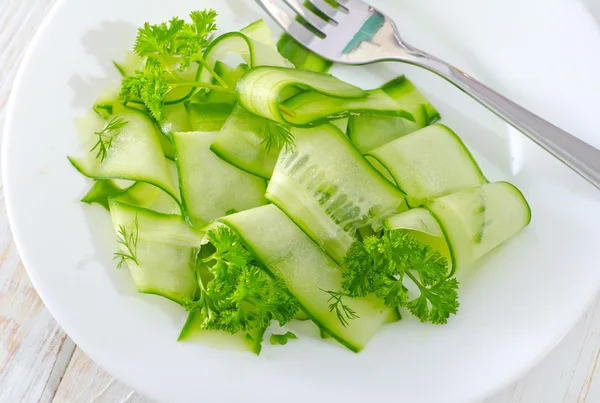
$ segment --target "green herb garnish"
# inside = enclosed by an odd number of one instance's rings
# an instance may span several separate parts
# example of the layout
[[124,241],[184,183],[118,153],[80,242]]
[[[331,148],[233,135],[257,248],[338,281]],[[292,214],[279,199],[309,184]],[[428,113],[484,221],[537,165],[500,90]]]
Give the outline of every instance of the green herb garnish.
[[[144,67],[136,71],[134,75],[123,78],[119,99],[122,103],[132,102],[145,105],[152,116],[159,122],[163,120],[163,113],[161,109],[165,102],[165,98],[173,89],[181,87],[190,88],[188,95],[180,100],[188,99],[201,88],[230,93],[234,93],[234,89],[229,88],[226,84],[203,59],[203,52],[212,40],[212,34],[216,29],[215,21],[218,13],[212,10],[195,11],[190,14],[191,23],[187,23],[183,20],[175,17],[168,22],[154,25],[147,23],[139,29],[134,48],[135,53],[144,59]],[[204,67],[217,81],[218,85],[199,81],[199,73],[194,80],[187,79],[181,74],[194,63],[199,71]]]
[[227,227],[222,226],[208,232],[208,239],[216,251],[205,258],[196,253],[193,258],[192,266],[196,274],[198,286],[196,299],[185,301],[184,305],[188,311],[199,311],[203,316],[202,328],[209,330],[223,330],[232,334],[257,328],[265,328],[274,320],[283,325],[293,319],[299,308],[298,302],[289,293],[283,282],[269,276],[258,264],[253,255],[241,242],[240,238]]
[[107,156],[109,150],[112,146],[113,141],[119,134],[121,128],[129,123],[123,119],[119,117],[115,117],[108,121],[107,123],[101,131],[95,133],[98,137],[98,141],[90,151],[92,152],[97,150],[96,159],[100,159],[100,161],[104,161]]
[[[400,306],[406,308],[423,322],[431,322],[437,324],[445,324],[450,314],[456,314],[459,305],[457,292],[458,284],[457,279],[448,277],[448,262],[439,252],[420,242],[402,230],[393,230],[385,233],[382,237],[370,236],[352,245],[345,258],[347,268],[343,275],[343,287],[351,297],[361,297],[373,294],[382,299],[387,307],[394,308]],[[416,298],[411,298],[406,281],[414,283],[419,294]]]
[[139,265],[137,258],[137,247],[139,227],[137,215],[136,215],[132,232],[129,234],[124,226],[119,226],[117,237],[117,242],[122,246],[122,250],[115,253],[113,258],[119,260],[117,267],[119,270],[128,260],[133,262],[137,265]]
[[298,337],[293,333],[289,331],[287,333],[283,334],[272,334],[270,337],[270,344],[275,345],[286,345],[288,342],[288,340],[298,339]]

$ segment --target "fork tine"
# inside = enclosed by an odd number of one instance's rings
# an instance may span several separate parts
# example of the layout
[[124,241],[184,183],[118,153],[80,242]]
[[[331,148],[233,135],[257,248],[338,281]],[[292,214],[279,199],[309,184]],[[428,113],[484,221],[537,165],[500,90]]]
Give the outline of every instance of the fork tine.
[[337,21],[335,17],[337,16],[340,11],[340,10],[335,8],[325,1],[323,0],[306,0],[310,3],[317,9],[322,12],[322,13],[328,17]]
[[315,28],[323,33],[330,24],[315,14],[307,8],[298,0],[283,0],[289,7],[307,22]]
[[256,0],[259,4],[278,24],[283,30],[287,32],[298,41],[306,46],[308,46],[313,40],[317,38],[311,31],[298,22],[292,17],[282,10],[279,6],[275,4],[275,0]]

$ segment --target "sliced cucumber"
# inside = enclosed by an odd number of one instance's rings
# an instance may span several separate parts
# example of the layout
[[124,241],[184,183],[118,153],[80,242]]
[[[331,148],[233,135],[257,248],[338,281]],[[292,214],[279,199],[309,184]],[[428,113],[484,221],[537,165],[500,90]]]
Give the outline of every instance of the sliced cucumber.
[[275,39],[271,30],[267,24],[263,19],[261,19],[256,21],[241,29],[240,32],[244,34],[253,40],[274,48],[276,47]]
[[348,249],[354,240],[354,232],[361,227],[378,224],[385,218],[405,210],[404,194],[378,173],[352,145],[340,130],[333,125],[327,124],[311,129],[292,128],[292,134],[296,137],[294,149],[281,152],[266,193],[266,198],[282,209],[287,215],[337,262],[341,264]]
[[296,320],[302,321],[309,320],[310,318],[304,311],[300,310],[296,313],[296,314],[294,318]]
[[380,88],[394,99],[406,105],[422,105],[425,107],[427,115],[427,124],[431,124],[440,119],[440,114],[436,109],[416,87],[404,76],[400,76],[385,84]]
[[188,111],[183,102],[176,104],[163,106],[162,109],[164,115],[164,119],[161,123],[160,127],[163,134],[167,135],[172,132],[179,131],[191,131],[189,112]]
[[366,114],[351,116],[348,125],[348,136],[361,153],[365,154],[374,149],[403,136],[419,130],[427,125],[426,116],[426,111],[424,105],[419,105],[411,111],[415,121],[413,122],[403,118],[394,116],[378,115]]
[[384,220],[383,225],[386,230],[392,230],[401,229],[411,234],[416,239],[421,242],[430,246],[435,250],[439,251],[448,261],[450,272],[454,273],[453,259],[450,248],[439,223],[427,208],[415,208],[410,210],[388,218]]
[[403,318],[402,317],[399,310],[397,308],[395,309],[390,309],[389,312],[387,319],[386,317],[385,323],[394,323],[399,321]]
[[[196,87],[178,87],[169,92],[168,97],[161,109],[163,112],[163,119],[160,123],[160,128],[164,135],[168,137],[172,132],[179,131],[187,131],[191,130],[188,110],[186,106],[190,99],[194,99],[194,94],[198,94]],[[191,81],[197,81],[200,77],[202,66],[194,64],[186,69],[179,78]]]
[[181,212],[179,205],[169,196],[162,190],[152,185],[142,182],[138,182],[125,190],[112,196],[111,199],[120,202],[129,204],[141,208],[147,209],[164,214],[179,215]]
[[[180,303],[186,298],[192,298],[196,288],[195,277],[190,267],[190,260],[193,256],[193,251],[200,247],[204,233],[190,228],[180,216],[162,214],[116,201],[112,199],[109,204],[112,219],[117,235],[124,230],[128,241],[132,236],[135,241],[129,242],[137,261],[130,259],[125,260],[140,293],[156,294]],[[129,254],[132,253],[121,243],[121,252]]]
[[185,130],[188,131],[220,131],[231,114],[233,109],[233,105],[226,103],[214,103],[204,102],[202,103],[190,103],[187,108],[189,115],[190,126],[191,130]]
[[280,121],[298,127],[306,127],[318,125],[333,120],[349,117],[356,114],[376,114],[402,117],[406,120],[414,120],[412,114],[408,112],[399,104],[381,90],[368,91],[366,97],[351,99],[334,98],[330,96],[313,91],[307,91],[299,94],[291,98],[283,103],[286,113],[281,115],[284,119]]
[[367,155],[367,159],[374,159],[384,167],[393,178],[396,183],[407,195],[407,201],[411,207],[419,206],[431,200],[465,189],[477,187],[487,182],[479,167],[466,147],[457,135],[444,125],[435,124],[395,140],[371,151]]
[[123,189],[119,186],[112,180],[108,179],[95,180],[93,185],[90,189],[86,195],[80,201],[88,204],[97,203],[99,204],[108,210],[109,208],[109,199],[110,197],[123,191]]
[[[393,323],[401,320],[401,316],[398,310],[399,309],[391,309],[390,308],[389,313],[384,322],[384,324],[391,323]],[[331,338],[331,337],[326,331],[321,328],[320,329],[320,337],[323,339],[327,339]]]
[[224,331],[212,330],[205,330],[201,328],[203,317],[201,313],[195,312],[190,312],[187,320],[179,335],[178,341],[196,343],[223,349],[239,351],[250,351],[258,355],[261,351],[263,338],[266,329],[254,329],[249,332],[240,332],[233,335]]
[[[231,164],[245,171],[266,179],[270,178],[280,149],[274,148],[267,151],[263,145],[264,135],[268,121],[248,112],[236,105],[231,114],[211,148],[220,157]],[[240,51],[240,55],[251,67],[262,66],[290,66],[292,65],[277,52],[271,31],[262,19],[241,30],[241,34],[226,34],[214,41],[205,53],[205,59],[215,66],[217,60],[222,60],[226,55]],[[282,96],[282,100],[296,94],[296,90],[292,88],[292,92]],[[256,54],[256,50],[262,48],[268,48],[267,53]],[[195,130],[209,131],[206,127],[196,127]],[[205,79],[210,79],[208,72],[206,72]],[[210,131],[219,129],[214,128]]]
[[344,303],[357,313],[360,318],[349,320],[348,326],[344,327],[335,313],[329,310],[329,294],[323,290],[337,292],[341,291],[341,279],[342,273],[340,267],[318,247],[280,210],[275,205],[268,205],[232,215],[219,219],[237,233],[270,273],[285,282],[289,290],[299,301],[303,309],[319,327],[323,329],[343,345],[356,352],[360,351],[389,316],[389,310],[378,299],[360,299],[344,298]]
[[237,167],[245,171],[263,178],[268,179],[271,177],[280,151],[280,149],[275,147],[270,150],[266,149],[263,144],[264,138],[264,134],[267,129],[268,121],[260,117],[253,115],[238,105],[236,105],[233,111],[220,132],[211,146],[212,151],[224,160]]
[[[230,88],[236,88],[237,84],[241,78],[249,69],[247,64],[239,64],[236,68],[232,68],[220,61],[215,64],[214,70]],[[235,103],[236,98],[235,94],[231,94],[215,91],[211,91],[207,97],[207,101],[213,103],[222,103],[231,104]],[[213,79],[213,84],[217,84],[216,79]]]
[[325,59],[306,48],[294,39],[291,35],[284,33],[277,43],[277,48],[281,55],[291,62],[296,68],[306,70],[325,73],[329,70],[333,63]]
[[474,189],[469,189],[439,198],[425,205],[437,220],[444,233],[452,253],[454,270],[459,270],[470,265],[478,259],[513,236],[529,224],[531,217],[531,212],[528,204],[520,191],[511,184],[504,182],[497,182],[483,185]]
[[182,200],[188,215],[195,226],[200,227],[217,218],[225,215],[230,210],[241,211],[266,204],[264,196],[266,185],[265,180],[236,168],[221,159],[210,150],[210,146],[217,136],[217,132],[180,132],[172,134],[177,154],[177,162]]
[[[240,57],[251,67],[267,65],[270,66],[291,67],[292,65],[284,58],[277,51],[271,31],[263,20],[259,20],[238,32],[232,32],[222,35],[214,40],[207,48],[204,53],[204,59],[205,65],[213,69],[218,61],[223,62],[228,56],[233,55]],[[206,82],[211,82],[213,77],[209,71],[205,68],[202,72],[201,77],[201,81]]]
[[117,62],[113,61],[113,64],[115,67],[123,77],[127,76],[131,76],[135,75],[136,70],[142,69],[145,61],[134,52],[128,51],[124,53],[124,58],[122,62]]
[[341,118],[343,119],[339,119],[330,121],[330,123],[337,127],[342,133],[347,134],[348,130],[349,120],[349,118]]
[[430,124],[439,119],[439,113],[414,86],[405,76],[401,76],[381,86],[381,90],[401,105],[412,114],[414,122],[400,117],[364,115],[352,116],[349,125],[348,134],[351,140],[363,154],[386,143],[418,130]]
[[444,236],[443,232],[436,219],[431,214],[429,210],[422,208],[416,208],[388,218],[383,221],[383,225],[385,229],[390,230],[399,229],[412,230],[425,233],[435,237],[442,237]]
[[107,150],[105,159],[96,158],[96,150],[83,157],[75,158],[70,156],[69,159],[76,169],[86,176],[95,179],[123,179],[148,183],[165,191],[179,203],[178,191],[173,182],[170,171],[159,140],[163,135],[157,129],[153,122],[143,113],[127,108],[115,116],[122,119],[128,123],[113,134],[113,139],[111,145]]

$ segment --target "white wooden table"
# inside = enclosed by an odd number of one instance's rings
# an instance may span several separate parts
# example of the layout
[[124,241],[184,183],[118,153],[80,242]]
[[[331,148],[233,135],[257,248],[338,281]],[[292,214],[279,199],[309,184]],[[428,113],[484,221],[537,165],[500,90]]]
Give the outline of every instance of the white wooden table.
[[[88,403],[151,402],[110,376],[85,356],[65,334],[40,301],[25,272],[12,239],[6,216],[2,187],[0,182],[0,403],[59,402]],[[600,381],[595,376],[600,366],[600,297],[578,324],[548,357],[511,387],[499,393],[484,403],[567,403],[600,402]],[[0,139],[2,135],[5,116],[5,108],[15,74],[26,47],[41,22],[56,0],[0,0]],[[600,23],[600,0],[582,0],[594,14]]]

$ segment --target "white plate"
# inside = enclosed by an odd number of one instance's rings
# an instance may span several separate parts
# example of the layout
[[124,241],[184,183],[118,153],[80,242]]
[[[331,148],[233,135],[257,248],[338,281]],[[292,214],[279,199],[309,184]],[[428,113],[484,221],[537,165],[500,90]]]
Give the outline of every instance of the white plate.
[[[206,401],[211,402],[257,401],[276,402],[400,400],[410,402],[467,402],[483,398],[518,377],[550,350],[578,319],[600,287],[597,246],[600,235],[600,193],[442,80],[418,69],[397,65],[337,69],[342,76],[365,86],[376,85],[403,70],[435,99],[446,121],[462,134],[491,180],[507,179],[522,189],[532,205],[534,222],[521,235],[489,256],[462,283],[460,313],[446,326],[423,325],[408,319],[384,328],[358,356],[338,346],[305,336],[283,347],[266,346],[261,357],[175,342],[186,315],[175,305],[158,297],[137,295],[127,271],[116,271],[111,258],[116,246],[107,212],[77,202],[90,184],[67,163],[66,155],[80,152],[73,119],[91,106],[97,94],[118,75],[110,63],[131,47],[136,27],[147,20],[157,22],[212,5],[220,11],[219,25],[222,31],[238,29],[263,15],[251,0],[177,0],[107,0],[101,1],[63,0],[51,13],[30,47],[16,82],[8,113],[3,159],[5,189],[11,225],[25,266],[42,299],[73,340],[100,365],[144,395],[166,402]],[[396,18],[407,40],[455,63],[562,127],[599,146],[597,108],[600,103],[600,52],[600,35],[594,22],[578,3],[567,0],[427,1],[417,0],[372,1]]]

